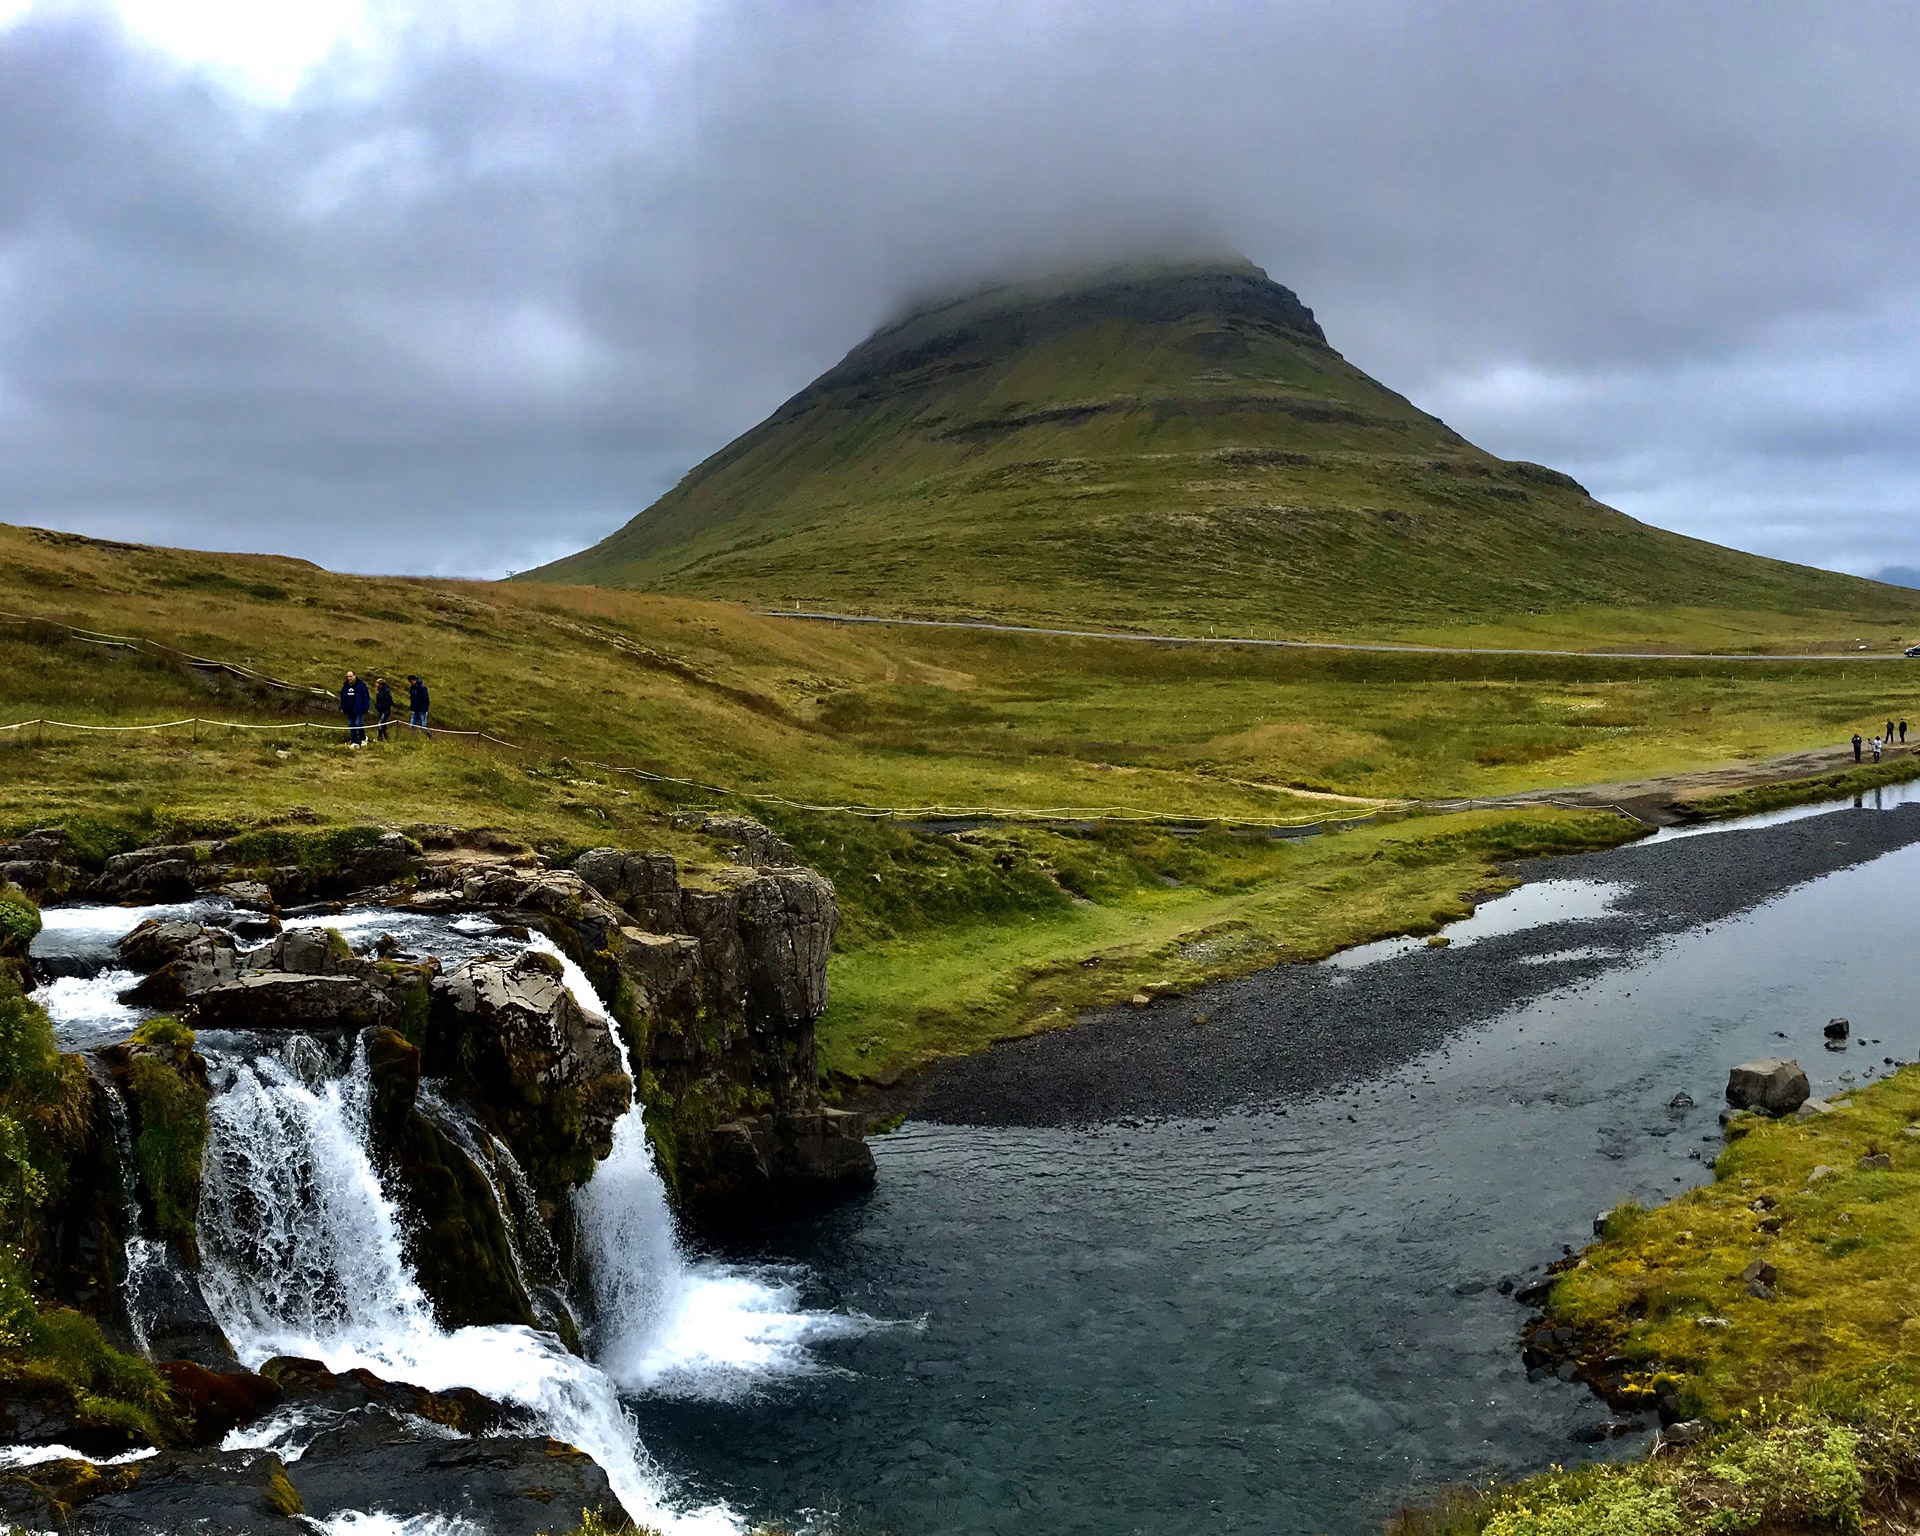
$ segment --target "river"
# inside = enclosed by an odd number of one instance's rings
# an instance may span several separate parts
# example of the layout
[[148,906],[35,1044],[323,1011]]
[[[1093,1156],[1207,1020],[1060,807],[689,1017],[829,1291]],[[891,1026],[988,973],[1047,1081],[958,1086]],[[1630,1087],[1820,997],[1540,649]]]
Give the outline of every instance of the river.
[[[1595,1214],[1625,1198],[1656,1202],[1708,1177],[1727,1066],[1760,1054],[1796,1055],[1828,1096],[1920,1055],[1907,961],[1920,930],[1920,803],[1891,790],[1858,808],[1802,810],[1527,869],[1529,883],[1452,928],[1446,949],[1398,940],[1013,1047],[934,1076],[921,1117],[877,1141],[879,1189],[861,1203],[778,1230],[746,1251],[700,1257],[676,1248],[634,1126],[584,1204],[604,1237],[596,1284],[630,1285],[635,1326],[597,1348],[549,1418],[596,1430],[623,1494],[663,1525],[720,1531],[758,1518],[860,1536],[871,1533],[1375,1532],[1392,1508],[1443,1485],[1643,1448],[1648,1431],[1595,1442],[1608,1413],[1584,1388],[1522,1370],[1516,1336],[1526,1312],[1502,1292],[1589,1235]],[[289,1347],[398,1374],[409,1366],[503,1391],[497,1371],[558,1371],[551,1351],[477,1330],[443,1336],[408,1298],[372,1297],[341,1325],[296,1317],[254,1277],[231,1286],[223,1317],[249,1356]],[[352,1122],[353,1073],[323,1082],[266,1062],[232,1079],[318,1131]],[[130,1028],[108,1008],[109,977],[45,990],[74,1046]],[[378,1192],[341,1136],[346,1233],[378,1230],[381,1275],[402,1289]],[[90,951],[137,914],[53,917],[42,952]],[[1822,1026],[1835,1014],[1852,1019],[1856,1045],[1842,1055],[1822,1049]],[[608,1388],[619,1387],[638,1437],[605,1411]],[[228,1116],[233,1147],[264,1115]],[[324,1267],[355,1246],[340,1239],[314,1260]]]
[[[654,1454],[692,1483],[766,1517],[824,1511],[844,1530],[928,1533],[1376,1532],[1393,1508],[1443,1485],[1645,1448],[1646,1434],[1597,1446],[1583,1442],[1609,1415],[1584,1387],[1524,1373],[1516,1333],[1527,1314],[1498,1287],[1589,1238],[1594,1215],[1625,1198],[1656,1202],[1708,1177],[1727,1067],[1760,1054],[1795,1054],[1827,1095],[1920,1055],[1909,959],[1920,933],[1920,854],[1899,847],[1791,887],[1746,912],[1621,943],[1615,917],[1634,874],[1687,852],[1763,868],[1790,861],[1769,838],[1818,836],[1828,824],[1803,809],[1710,834],[1662,835],[1605,858],[1608,880],[1574,880],[1548,865],[1551,887],[1523,887],[1452,930],[1461,947],[1502,946],[1491,964],[1539,977],[1537,994],[1390,1066],[1283,1106],[1126,1118],[1094,1126],[910,1123],[877,1143],[880,1186],[865,1204],[762,1245],[754,1256],[805,1266],[811,1305],[924,1322],[820,1348],[841,1369],[734,1403],[642,1402],[642,1433]],[[1883,794],[1874,845],[1920,840],[1920,804]],[[1822,1049],[1822,1025],[1847,1015],[1858,1043],[1843,1055]],[[1445,958],[1390,943],[1362,971]]]

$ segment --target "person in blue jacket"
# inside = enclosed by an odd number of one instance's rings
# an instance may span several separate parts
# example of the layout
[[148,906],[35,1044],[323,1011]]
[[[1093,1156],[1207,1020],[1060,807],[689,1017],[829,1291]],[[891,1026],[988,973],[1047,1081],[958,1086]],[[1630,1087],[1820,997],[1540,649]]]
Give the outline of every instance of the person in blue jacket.
[[430,696],[423,679],[417,675],[408,674],[409,692],[410,728],[422,731],[430,738],[432,734],[427,724]]
[[370,705],[370,696],[367,684],[352,671],[348,671],[339,696],[339,708],[348,721],[350,747],[357,748],[366,744],[365,721]]

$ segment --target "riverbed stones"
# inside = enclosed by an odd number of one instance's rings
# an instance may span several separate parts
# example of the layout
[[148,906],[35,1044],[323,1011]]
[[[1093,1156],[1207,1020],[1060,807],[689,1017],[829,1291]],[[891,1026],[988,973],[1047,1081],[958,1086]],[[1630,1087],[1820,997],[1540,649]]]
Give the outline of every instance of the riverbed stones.
[[1726,1092],[1728,1103],[1739,1109],[1756,1109],[1775,1117],[1792,1113],[1809,1098],[1811,1091],[1808,1076],[1796,1061],[1766,1058],[1737,1065],[1730,1072]]
[[1850,1021],[1845,1018],[1836,1017],[1829,1020],[1824,1029],[1825,1038],[1830,1042],[1847,1040],[1850,1034]]

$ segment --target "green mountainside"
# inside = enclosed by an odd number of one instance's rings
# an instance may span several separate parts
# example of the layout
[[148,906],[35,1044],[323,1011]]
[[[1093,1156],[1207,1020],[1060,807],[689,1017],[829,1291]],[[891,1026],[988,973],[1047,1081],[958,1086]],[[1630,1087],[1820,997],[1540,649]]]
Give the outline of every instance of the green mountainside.
[[1913,612],[1915,599],[1878,584],[1740,553],[1647,526],[1596,502],[1565,474],[1489,456],[1340,357],[1296,296],[1247,263],[1212,263],[1110,271],[1076,279],[1001,287],[922,309],[883,329],[605,541],[528,577],[864,613],[1074,622],[1194,632],[1210,624],[1254,634],[1406,633],[1599,610],[1857,615]]

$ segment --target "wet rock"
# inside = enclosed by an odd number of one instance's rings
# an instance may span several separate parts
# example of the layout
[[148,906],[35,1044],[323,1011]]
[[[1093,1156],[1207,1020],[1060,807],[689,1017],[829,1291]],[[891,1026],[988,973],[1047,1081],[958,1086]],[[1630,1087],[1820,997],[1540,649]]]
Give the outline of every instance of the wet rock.
[[1850,1036],[1850,1020],[1835,1017],[1829,1020],[1824,1029],[1825,1038],[1829,1041],[1845,1041]]
[[284,1394],[277,1383],[261,1375],[235,1368],[217,1372],[189,1360],[164,1360],[155,1367],[166,1380],[182,1418],[189,1424],[194,1441],[205,1445],[216,1441],[229,1431],[263,1415],[281,1402]]
[[771,1114],[722,1124],[712,1134],[713,1174],[700,1194],[700,1215],[720,1224],[787,1215],[872,1188],[876,1166],[864,1139],[864,1116],[824,1107],[812,1110]]
[[232,934],[200,924],[147,919],[120,942],[118,955],[127,968],[151,972],[140,982],[120,993],[122,1002],[157,1008],[177,1008],[214,987],[239,979],[246,967]]
[[1706,1421],[1698,1419],[1680,1420],[1662,1429],[1659,1435],[1659,1444],[1682,1446],[1692,1444],[1704,1439],[1712,1432]]
[[1726,1094],[1728,1102],[1736,1108],[1752,1108],[1777,1116],[1792,1113],[1810,1096],[1810,1085],[1807,1075],[1795,1061],[1768,1058],[1738,1065],[1730,1071]]
[[289,1029],[360,1028],[384,1023],[395,1015],[398,1006],[386,989],[356,976],[302,975],[265,971],[211,986],[191,1001],[188,1018],[194,1028],[257,1029]]
[[673,933],[678,923],[680,890],[677,864],[671,854],[607,848],[592,849],[574,859],[572,869],[602,896],[624,910],[639,928],[651,933]]
[[235,880],[217,887],[217,894],[225,897],[236,907],[245,911],[277,917],[277,908],[270,886],[262,881],[252,880]]
[[609,1530],[631,1525],[604,1472],[585,1452],[543,1436],[494,1436],[476,1439],[430,1438],[384,1414],[362,1412],[315,1437],[293,1470],[309,1517],[323,1520],[351,1510],[378,1509],[403,1521],[423,1516],[465,1518],[494,1536],[539,1536],[573,1528],[586,1510],[601,1513]]
[[372,1406],[422,1420],[451,1433],[475,1437],[531,1431],[534,1421],[529,1411],[516,1405],[499,1403],[468,1387],[435,1392],[412,1384],[385,1380],[362,1368],[336,1374],[317,1361],[285,1356],[271,1359],[261,1366],[260,1374],[281,1389],[286,1403],[319,1413],[349,1414]]
[[209,937],[214,933],[202,923],[184,919],[146,918],[117,942],[116,951],[121,964],[126,968],[150,974],[175,961],[191,942]]
[[513,1148],[545,1202],[556,1204],[568,1188],[584,1181],[611,1149],[613,1126],[631,1104],[632,1087],[605,1021],[587,1016],[564,984],[561,962],[546,953],[528,952],[510,959],[479,959],[457,966],[432,982],[430,1028],[425,1068],[432,1076],[449,1078],[483,1120]]
[[1514,1300],[1524,1306],[1533,1307],[1544,1306],[1549,1296],[1556,1277],[1548,1276],[1519,1286],[1512,1292]]
[[202,850],[191,844],[154,846],[112,856],[106,862],[95,885],[100,895],[122,900],[141,898],[158,901],[182,900],[194,895]]
[[42,1528],[55,1527],[83,1536],[170,1536],[187,1531],[199,1536],[251,1536],[255,1533],[293,1533],[311,1530],[300,1520],[301,1502],[278,1455],[265,1451],[169,1452],[121,1466],[92,1468],[84,1464],[57,1463],[12,1474],[6,1481],[7,1515]]
[[463,1149],[417,1107],[422,1051],[392,1029],[380,1026],[367,1033],[366,1046],[371,1081],[370,1144],[389,1190],[405,1213],[405,1254],[442,1327],[511,1323],[533,1327],[539,1324],[519,1276],[511,1241],[491,1182]]
[[1672,1110],[1679,1111],[1689,1110],[1696,1107],[1696,1102],[1691,1095],[1684,1091],[1677,1092],[1670,1100],[1667,1107]]

